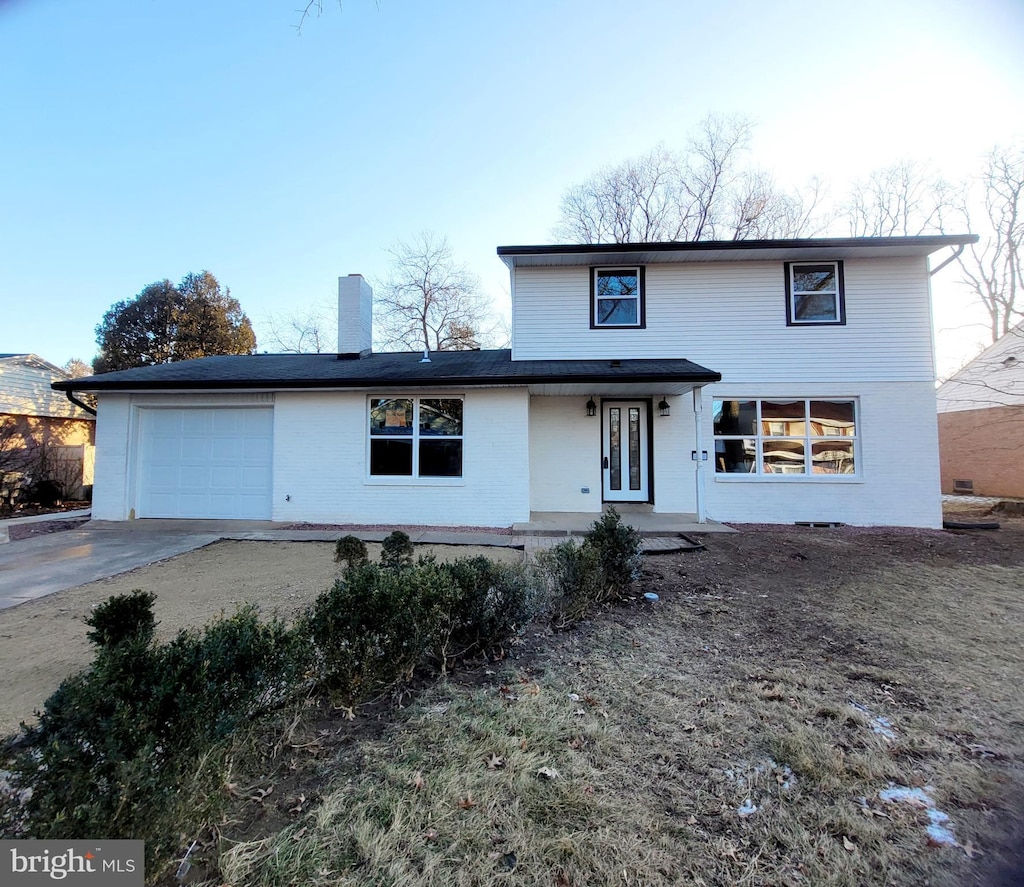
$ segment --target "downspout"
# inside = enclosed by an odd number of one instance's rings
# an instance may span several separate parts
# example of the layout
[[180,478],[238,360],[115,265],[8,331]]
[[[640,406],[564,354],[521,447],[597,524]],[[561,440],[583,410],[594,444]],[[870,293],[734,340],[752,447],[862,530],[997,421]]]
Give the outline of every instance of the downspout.
[[936,273],[949,264],[959,258],[965,248],[965,244],[960,244],[954,253],[935,268],[929,271],[929,276],[934,276]]
[[97,411],[80,400],[76,398],[72,390],[67,390],[65,393],[68,400],[74,405],[87,412],[93,416],[97,416]]
[[697,522],[701,524],[707,521],[705,506],[705,465],[702,441],[702,386],[696,386],[692,389],[694,421],[695,428],[694,437],[695,449],[693,455],[695,463],[695,493]]

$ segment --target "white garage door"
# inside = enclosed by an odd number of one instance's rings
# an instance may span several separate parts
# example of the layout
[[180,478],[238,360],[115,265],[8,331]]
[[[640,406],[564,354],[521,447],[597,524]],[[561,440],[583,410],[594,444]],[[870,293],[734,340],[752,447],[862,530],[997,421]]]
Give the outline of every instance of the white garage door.
[[154,518],[269,519],[271,515],[273,412],[270,408],[211,408],[207,409],[143,409],[140,416],[140,459],[138,481],[138,516]]

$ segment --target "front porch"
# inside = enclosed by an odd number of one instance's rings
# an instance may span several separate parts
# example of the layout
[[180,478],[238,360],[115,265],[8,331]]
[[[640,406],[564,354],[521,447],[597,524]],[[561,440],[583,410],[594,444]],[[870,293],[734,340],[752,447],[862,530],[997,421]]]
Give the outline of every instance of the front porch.
[[[699,523],[697,513],[655,513],[647,506],[633,506],[623,504],[615,505],[625,523],[633,527],[646,539],[705,533],[728,533],[737,532],[733,528],[709,519]],[[512,528],[515,535],[544,536],[560,536],[583,535],[601,515],[590,512],[547,512],[533,511],[528,522],[515,523]]]

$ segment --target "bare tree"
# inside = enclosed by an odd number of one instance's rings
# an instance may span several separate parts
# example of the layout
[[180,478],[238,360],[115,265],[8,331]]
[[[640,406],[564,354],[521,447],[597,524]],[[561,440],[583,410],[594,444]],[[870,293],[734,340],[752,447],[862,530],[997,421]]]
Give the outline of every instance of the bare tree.
[[[989,316],[991,338],[993,342],[1016,326],[1024,315],[1024,307],[1020,300],[1024,277],[1022,250],[1024,242],[1024,145],[1016,145],[1010,148],[995,148],[987,156],[984,170],[956,207],[968,230],[974,230],[982,236],[979,243],[968,247],[959,259],[963,283],[985,308]],[[979,188],[982,193],[977,201],[981,209],[975,212],[973,195]]]
[[27,449],[26,436],[22,427],[13,415],[0,416],[0,514],[10,512],[19,493],[24,472],[30,461],[30,455]]
[[943,231],[944,218],[949,213],[952,203],[952,188],[926,164],[907,159],[870,172],[867,178],[855,181],[843,210],[852,236],[912,236]]
[[316,305],[295,312],[268,316],[265,320],[270,347],[283,353],[327,353],[336,351],[337,345],[336,305]]
[[90,365],[78,358],[72,358],[63,365],[64,371],[72,378],[81,378],[92,375],[92,370]]
[[398,241],[389,252],[392,258],[389,276],[376,287],[374,325],[383,346],[392,349],[441,351],[446,350],[468,350],[480,347],[480,340],[490,322],[489,302],[481,291],[478,279],[462,264],[456,264],[448,239],[427,231],[408,241]]
[[751,171],[741,176],[730,192],[728,217],[731,228],[721,230],[722,238],[736,240],[809,237],[824,233],[832,222],[832,216],[823,209],[825,194],[824,182],[813,176],[803,191],[784,192],[777,187],[769,174],[763,171]]
[[753,125],[743,117],[706,117],[682,151],[674,152],[660,146],[646,154],[606,168],[565,192],[555,233],[557,239],[580,243],[617,243],[802,236],[811,224],[819,202],[820,184],[815,182],[809,195],[783,193],[767,174],[744,167]]

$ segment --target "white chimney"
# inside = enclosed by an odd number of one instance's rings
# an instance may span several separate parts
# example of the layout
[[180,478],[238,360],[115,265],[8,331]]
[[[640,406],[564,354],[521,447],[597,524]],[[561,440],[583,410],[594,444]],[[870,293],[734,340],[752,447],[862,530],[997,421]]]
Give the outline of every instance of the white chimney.
[[360,274],[352,274],[339,278],[338,293],[338,359],[354,359],[371,354],[372,332],[372,289]]

